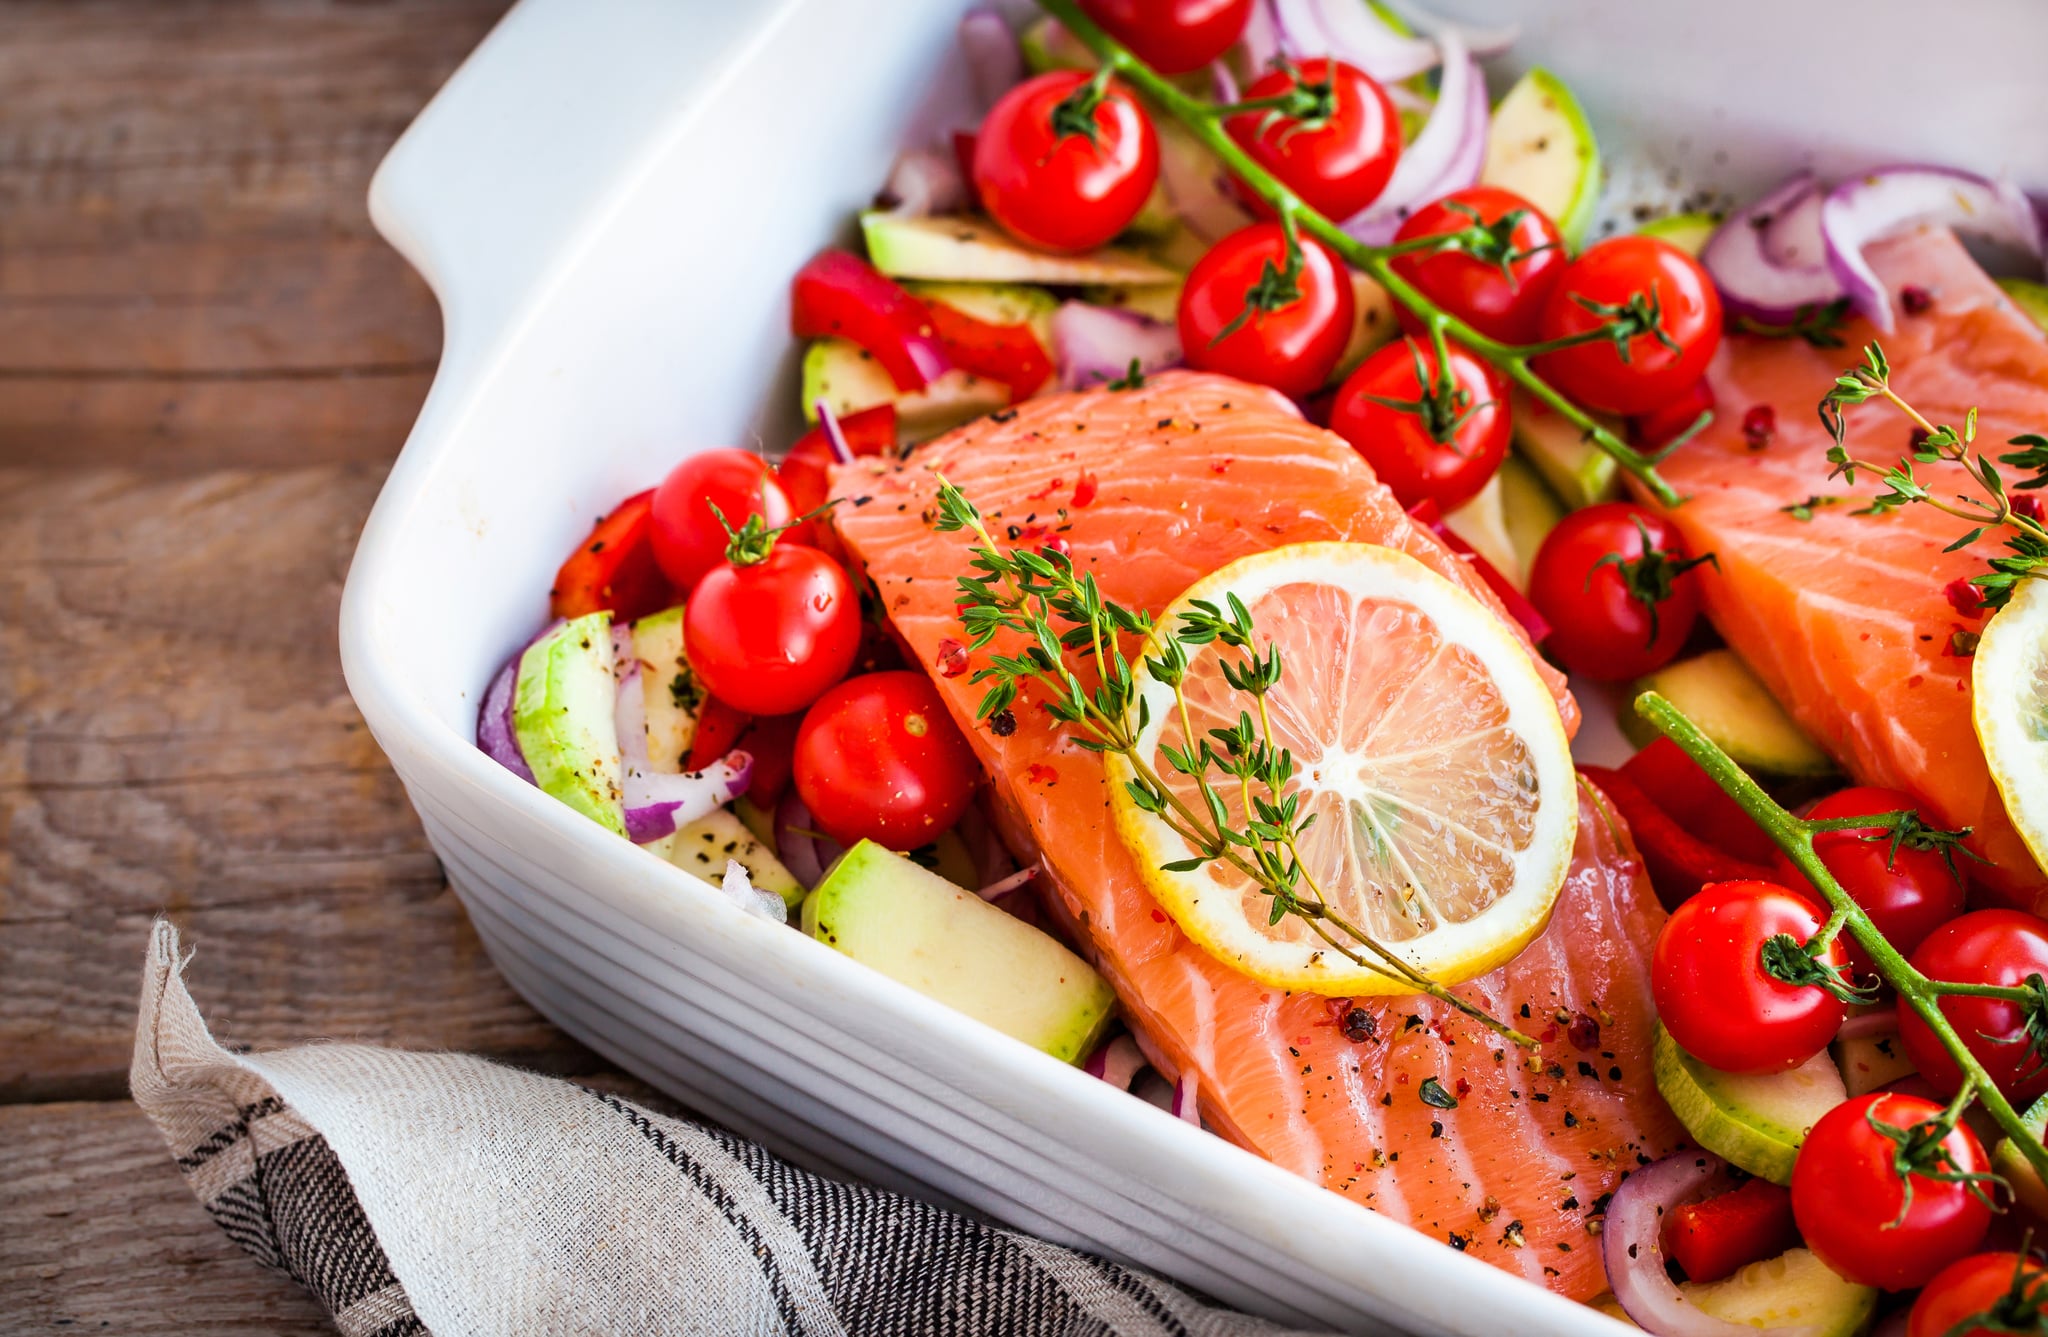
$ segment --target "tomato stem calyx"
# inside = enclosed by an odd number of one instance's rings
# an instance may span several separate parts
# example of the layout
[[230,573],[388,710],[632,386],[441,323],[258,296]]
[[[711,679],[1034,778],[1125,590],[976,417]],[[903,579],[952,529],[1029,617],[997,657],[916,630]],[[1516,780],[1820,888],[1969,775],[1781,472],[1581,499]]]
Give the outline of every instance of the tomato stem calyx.
[[767,560],[774,547],[776,540],[788,531],[827,513],[838,503],[833,499],[780,526],[769,528],[759,514],[749,514],[737,530],[732,526],[717,503],[707,500],[706,504],[727,536],[728,542],[724,555],[727,562],[736,567],[757,565]]
[[1245,325],[1255,314],[1279,310],[1302,299],[1300,282],[1305,262],[1292,212],[1283,210],[1281,218],[1286,244],[1283,266],[1276,268],[1269,257],[1263,263],[1260,276],[1246,291],[1242,310],[1210,340],[1210,347],[1220,343]]
[[1779,933],[1766,940],[1760,950],[1761,967],[1767,976],[1789,985],[1818,987],[1845,1004],[1868,1004],[1878,996],[1878,985],[1857,986],[1847,977],[1842,968],[1822,959],[1832,943],[1833,934],[1825,927],[1804,945],[1790,934]]
[[1638,515],[1633,517],[1643,548],[1639,557],[1627,558],[1616,552],[1602,557],[1588,570],[1586,584],[1590,590],[1593,574],[1603,567],[1613,565],[1620,575],[1630,598],[1645,609],[1649,622],[1649,634],[1646,644],[1654,645],[1660,633],[1659,606],[1674,595],[1676,579],[1698,566],[1711,563],[1718,571],[1718,555],[1711,551],[1696,557],[1676,557],[1659,546],[1642,517]]
[[1051,125],[1055,136],[1061,139],[1074,136],[1086,138],[1092,146],[1099,144],[1099,128],[1095,114],[1107,95],[1108,84],[1113,72],[1110,66],[1104,64],[1090,80],[1080,86],[1055,106],[1051,114]]
[[1893,1168],[1902,1183],[1901,1209],[1890,1227],[1895,1228],[1906,1221],[1914,1197],[1914,1176],[1936,1182],[1960,1184],[1990,1211],[2001,1214],[2007,1209],[1995,1199],[1998,1189],[2011,1197],[2011,1185],[1993,1172],[1959,1170],[1945,1145],[1948,1137],[1954,1132],[1963,1112],[1976,1096],[1976,1077],[1967,1075],[1953,1100],[1938,1115],[1903,1128],[1878,1119],[1875,1105],[1863,1114],[1870,1128],[1894,1145]]

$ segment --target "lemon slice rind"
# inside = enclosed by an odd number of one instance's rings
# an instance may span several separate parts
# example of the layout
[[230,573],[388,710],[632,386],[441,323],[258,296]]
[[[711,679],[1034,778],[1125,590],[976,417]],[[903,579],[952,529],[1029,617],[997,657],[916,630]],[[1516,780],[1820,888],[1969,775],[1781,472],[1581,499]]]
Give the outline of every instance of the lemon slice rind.
[[2021,579],[2008,603],[1992,616],[1978,641],[1972,667],[1973,725],[1992,777],[2003,800],[2007,814],[2043,871],[2048,873],[2048,578]]

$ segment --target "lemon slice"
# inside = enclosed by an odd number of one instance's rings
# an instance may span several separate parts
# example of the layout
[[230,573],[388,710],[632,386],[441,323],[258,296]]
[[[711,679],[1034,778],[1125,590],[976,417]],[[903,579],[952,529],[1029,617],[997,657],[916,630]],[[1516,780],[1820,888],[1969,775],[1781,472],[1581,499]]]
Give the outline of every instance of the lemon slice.
[[[1442,985],[1473,978],[1510,959],[1542,930],[1568,870],[1578,820],[1574,770],[1558,708],[1523,644],[1480,601],[1408,555],[1372,544],[1314,543],[1279,548],[1226,566],[1189,588],[1159,619],[1155,638],[1171,635],[1194,600],[1225,606],[1232,594],[1249,609],[1257,645],[1280,649],[1283,676],[1267,698],[1272,744],[1290,749],[1298,767],[1289,790],[1316,819],[1298,840],[1305,898],[1313,885],[1332,910]],[[1119,834],[1138,857],[1148,889],[1193,940],[1231,967],[1271,986],[1337,995],[1415,993],[1413,984],[1344,956],[1295,915],[1270,923],[1272,900],[1252,878],[1221,862],[1179,873],[1164,868],[1197,852],[1164,819],[1141,808],[1124,785],[1136,774],[1128,760],[1111,755],[1112,804]],[[1185,725],[1172,688],[1140,670],[1137,754],[1193,812],[1206,806],[1192,779],[1175,773],[1161,750],[1235,724],[1256,702],[1227,685],[1221,668],[1244,652],[1215,643],[1188,648]],[[1244,830],[1244,800],[1234,780],[1215,784],[1233,826]]]
[[2009,602],[1995,613],[1985,628],[1975,652],[1972,673],[1974,727],[1992,776],[2002,796],[2007,813],[2040,866],[2048,871],[2048,577],[2020,580]]

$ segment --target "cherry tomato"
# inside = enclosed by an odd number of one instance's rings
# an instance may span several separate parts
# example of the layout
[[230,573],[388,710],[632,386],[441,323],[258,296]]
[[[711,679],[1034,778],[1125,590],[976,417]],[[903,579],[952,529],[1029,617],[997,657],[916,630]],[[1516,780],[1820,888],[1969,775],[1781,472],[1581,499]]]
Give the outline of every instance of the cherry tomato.
[[678,591],[687,595],[707,573],[724,561],[728,540],[725,524],[739,530],[749,516],[760,515],[765,526],[776,529],[793,521],[796,514],[767,461],[740,448],[720,448],[692,454],[676,466],[653,493],[651,537],[655,560]]
[[[1710,1067],[1733,1073],[1767,1073],[1793,1068],[1827,1047],[1844,1020],[1845,1005],[1818,986],[1786,984],[1764,972],[1761,955],[1765,942],[1782,933],[1804,944],[1828,916],[1804,895],[1766,881],[1712,883],[1675,909],[1660,933],[1652,960],[1652,988],[1660,1020],[1681,1048]],[[1839,968],[1846,960],[1838,937],[1823,959]]]
[[1224,128],[1245,152],[1319,212],[1339,222],[1361,212],[1382,194],[1402,151],[1399,115],[1378,81],[1348,63],[1326,58],[1269,71],[1244,91],[1244,100],[1287,99],[1298,104],[1299,116],[1282,107],[1249,111],[1228,118]]
[[[1867,912],[1880,932],[1899,952],[1910,957],[1933,931],[1965,911],[1965,887],[1943,857],[1933,850],[1902,847],[1893,852],[1888,831],[1877,827],[1816,833],[1814,837],[1815,852],[1842,888]],[[1915,809],[1919,806],[1912,796],[1897,790],[1860,787],[1843,790],[1819,800],[1808,814],[1811,818],[1828,819]],[[1774,852],[1774,862],[1782,881],[1795,888],[1810,889],[1810,884],[1782,852]],[[1859,980],[1871,972],[1871,965],[1852,943],[1850,952]]]
[[1081,9],[1102,28],[1160,74],[1183,74],[1207,66],[1237,42],[1250,16],[1254,0],[1081,0]]
[[[1791,1187],[1794,1216],[1808,1247],[1835,1273],[1856,1283],[1895,1291],[1923,1285],[1944,1267],[1976,1248],[1987,1231],[1993,1212],[1967,1185],[1912,1173],[1910,1204],[1906,1195],[1907,1182],[1894,1163],[1901,1146],[1872,1123],[1903,1131],[1942,1117],[1942,1106],[1921,1097],[1878,1091],[1851,1099],[1827,1111],[1808,1133],[1795,1162]],[[1976,1135],[1960,1123],[1939,1142],[1942,1170],[1970,1174],[1988,1172],[1988,1159]]]
[[[2048,977],[2048,922],[2014,909],[1987,909],[1965,914],[1934,930],[1909,957],[1912,966],[1932,980],[1963,984],[2019,986],[2033,973]],[[1940,1008],[1966,1046],[2009,1100],[2021,1108],[2048,1091],[2048,1071],[2033,1057],[2024,1037],[2024,1010],[2020,1005],[2002,1000],[1951,996],[1941,999]],[[1903,999],[1899,1001],[1900,1037],[1908,1055],[1934,1090],[1947,1097],[1960,1089],[1962,1072],[1934,1034]]]
[[786,790],[791,777],[795,737],[803,716],[793,713],[754,720],[734,745],[749,754],[752,760],[746,796],[758,807],[772,812]]
[[808,711],[797,735],[793,777],[798,794],[823,832],[845,846],[865,838],[901,852],[927,844],[954,824],[971,800],[981,774],[972,749],[951,718],[937,690],[921,671],[896,670],[855,677],[828,690]]
[[[1722,325],[1720,299],[1712,281],[1693,257],[1655,238],[1627,234],[1592,245],[1565,269],[1542,309],[1538,333],[1543,342],[1593,331],[1608,323],[1615,311],[1640,298],[1645,316],[1653,306],[1663,337],[1647,331],[1630,338],[1626,362],[1609,338],[1542,355],[1539,370],[1562,392],[1586,407],[1621,414],[1648,414],[1688,391],[1704,373],[1720,342]],[[1610,309],[1605,313],[1589,308],[1585,303]]]
[[[1950,1264],[1931,1279],[1912,1307],[1905,1337],[1992,1337],[1999,1333],[2040,1331],[2043,1315],[2048,1313],[2048,1267],[2014,1252],[1989,1252],[1970,1255]],[[1966,1320],[1982,1317],[1984,1325],[1967,1327]]]
[[862,621],[857,593],[842,566],[816,549],[777,541],[762,560],[719,565],[701,580],[684,608],[685,649],[692,667],[712,694],[739,710],[757,716],[781,715],[804,709],[847,673],[861,644]]
[[601,610],[613,610],[620,620],[633,620],[665,608],[673,601],[671,586],[656,562],[651,540],[654,491],[650,490],[629,498],[602,519],[560,568],[549,593],[552,616],[572,619]]
[[1145,203],[1158,176],[1159,152],[1154,130],[1132,96],[1113,81],[1095,95],[1086,71],[1057,71],[1032,78],[1006,92],[984,119],[976,138],[972,178],[984,208],[1005,229],[1024,242],[1052,251],[1084,251],[1103,245],[1127,227]]
[[[1396,234],[1396,243],[1465,231],[1476,223],[1492,224],[1519,210],[1524,216],[1508,232],[1500,254],[1476,254],[1466,249],[1398,254],[1390,263],[1394,271],[1451,314],[1491,338],[1513,345],[1535,342],[1543,306],[1569,263],[1555,222],[1521,196],[1498,187],[1479,185],[1456,191],[1422,207],[1407,218]],[[1420,330],[1420,322],[1404,307],[1396,307],[1404,329]]]
[[1715,410],[1717,406],[1711,383],[1703,378],[1658,408],[1630,418],[1626,424],[1629,438],[1634,445],[1646,451],[1662,450],[1694,427],[1703,413]]
[[1658,514],[1631,503],[1611,501],[1571,512],[1546,536],[1531,566],[1529,596],[1554,629],[1547,646],[1571,671],[1600,682],[1635,678],[1671,661],[1684,646],[1698,618],[1699,598],[1691,568],[1708,558],[1692,558],[1675,526]]
[[1432,498],[1443,511],[1453,510],[1477,494],[1504,460],[1511,436],[1507,380],[1492,365],[1458,344],[1447,344],[1448,375],[1441,375],[1436,351],[1427,341],[1408,338],[1375,351],[1343,384],[1331,409],[1330,428],[1350,443],[1406,508]]
[[1178,328],[1187,365],[1270,386],[1296,397],[1305,397],[1327,382],[1351,336],[1355,312],[1354,288],[1342,263],[1322,242],[1303,236],[1291,264],[1285,231],[1280,223],[1257,223],[1224,237],[1197,262],[1184,285],[1178,308]]

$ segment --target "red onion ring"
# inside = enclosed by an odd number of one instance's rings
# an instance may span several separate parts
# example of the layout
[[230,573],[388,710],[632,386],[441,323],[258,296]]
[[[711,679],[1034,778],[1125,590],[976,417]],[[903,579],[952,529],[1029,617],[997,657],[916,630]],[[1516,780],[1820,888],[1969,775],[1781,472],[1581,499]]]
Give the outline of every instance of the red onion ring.
[[1175,1086],[1170,1112],[1182,1120],[1199,1128],[1201,1124],[1199,1109],[1199,1081],[1192,1072],[1185,1072]]
[[993,903],[1025,886],[1038,876],[1039,868],[1034,865],[1022,869],[979,889],[977,895],[986,901]]
[[1862,253],[1866,244],[1913,226],[1936,224],[2025,250],[2038,261],[2043,255],[2041,223],[2028,199],[2013,184],[1947,168],[1928,166],[1901,166],[1874,170],[1835,186],[1822,205],[1821,228],[1827,245],[1829,265],[1854,307],[1884,333],[1895,329],[1892,299]]
[[[1361,0],[1271,0],[1280,51],[1296,61],[1329,56],[1349,63],[1382,83],[1393,83],[1433,69],[1449,55],[1435,40],[1398,33]],[[1445,35],[1458,40],[1453,31]]]
[[820,426],[824,431],[827,443],[836,464],[850,464],[855,457],[829,401],[821,397],[816,401],[814,406]]
[[[1823,306],[1843,296],[1842,282],[1812,243],[1817,239],[1821,191],[1810,172],[1796,175],[1746,209],[1734,213],[1719,226],[1702,249],[1699,260],[1713,278],[1728,313],[1774,324],[1791,323],[1802,310]],[[1777,238],[1781,255],[1797,254],[1802,249],[1814,258],[1798,262],[1773,259],[1768,250],[1772,228],[1785,224],[1793,214],[1802,219]],[[1803,235],[1811,227],[1811,241]]]
[[646,844],[673,834],[677,829],[702,818],[746,792],[753,762],[751,754],[736,750],[701,770],[677,774],[626,769],[622,787],[627,835],[635,844]]
[[[1662,1232],[1665,1213],[1731,1182],[1727,1164],[1705,1152],[1680,1152],[1629,1173],[1615,1190],[1607,1208],[1601,1241],[1609,1285],[1626,1314],[1643,1329],[1660,1337],[1756,1337],[1758,1329],[1708,1316],[1691,1303],[1667,1274]],[[1784,1337],[1814,1333],[1813,1327],[1772,1330]]]
[[989,107],[1023,78],[1024,68],[1020,45],[1008,22],[1000,14],[988,9],[973,9],[960,20],[958,37],[982,107]]
[[1253,4],[1240,40],[1247,67],[1254,79],[1269,68],[1280,54],[1280,38],[1271,0],[1254,0]]
[[1382,196],[1364,211],[1343,223],[1345,232],[1370,246],[1390,243],[1403,221],[1418,206],[1475,183],[1484,167],[1490,106],[1484,75],[1456,29],[1447,29],[1440,40],[1444,63],[1436,106],[1414,141],[1405,147]]
[[529,784],[535,783],[535,777],[519,747],[513,725],[513,711],[516,681],[522,650],[505,663],[489,684],[479,710],[476,737],[478,747],[494,760]]
[[896,215],[913,218],[952,214],[965,211],[972,205],[971,194],[955,154],[924,148],[906,150],[899,154],[877,199],[877,205]]
[[798,881],[807,888],[814,888],[823,880],[827,869],[844,851],[842,847],[816,831],[813,817],[792,786],[784,795],[776,810],[773,829],[778,857]]
[[1136,1077],[1146,1066],[1144,1057],[1133,1039],[1127,1034],[1120,1034],[1096,1049],[1083,1064],[1083,1070],[1090,1075],[1107,1082],[1119,1090],[1128,1091]]
[[1141,372],[1148,374],[1179,364],[1182,356],[1177,328],[1129,312],[1071,301],[1062,304],[1051,320],[1051,336],[1062,390],[1096,388],[1127,375],[1132,361],[1137,360]]

